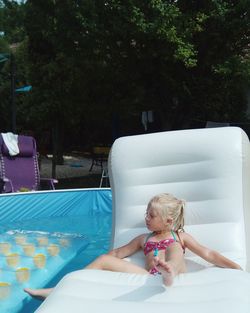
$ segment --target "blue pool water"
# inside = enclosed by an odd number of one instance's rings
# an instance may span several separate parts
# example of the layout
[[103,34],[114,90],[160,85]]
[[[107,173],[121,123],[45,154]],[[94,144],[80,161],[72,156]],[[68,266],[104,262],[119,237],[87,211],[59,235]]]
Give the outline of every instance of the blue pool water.
[[22,306],[22,302],[28,297],[23,291],[23,288],[31,285],[35,288],[46,285],[59,271],[87,246],[88,242],[85,236],[80,234],[60,233],[55,233],[36,231],[23,230],[11,230],[1,234],[0,249],[0,291],[1,311],[10,312],[18,312]]
[[[46,202],[42,196],[38,194],[33,198],[27,198],[23,195],[14,201],[11,197],[9,199],[0,197],[0,213],[3,209],[4,216],[4,207],[9,210],[10,206],[19,204],[23,201],[30,212],[27,215],[27,210],[17,213],[14,217],[7,221],[0,220],[0,241],[6,241],[3,236],[14,236],[10,240],[13,245],[13,251],[23,255],[22,249],[19,244],[15,249],[14,237],[18,234],[30,235],[32,239],[27,240],[37,244],[37,237],[45,234],[49,239],[49,243],[58,244],[60,239],[74,239],[71,252],[66,252],[65,246],[61,248],[61,255],[54,256],[48,255],[47,247],[38,247],[37,253],[46,254],[47,260],[46,267],[41,270],[37,270],[32,262],[32,258],[25,257],[25,262],[18,267],[31,268],[31,275],[29,281],[14,283],[11,302],[12,308],[8,309],[7,300],[0,300],[0,313],[29,313],[34,312],[41,303],[40,301],[32,298],[23,292],[23,287],[35,288],[52,287],[66,274],[72,271],[83,268],[99,255],[106,252],[109,248],[110,244],[112,219],[111,216],[111,192],[97,190],[88,192],[79,190],[74,192],[49,194],[44,196],[49,197]],[[72,208],[65,214],[65,200],[69,194],[70,198],[69,205],[66,206]],[[64,210],[57,210],[57,214],[53,216],[55,211],[46,207],[46,203],[51,207],[56,207],[56,204]],[[2,262],[7,270],[8,266],[4,256],[2,256]],[[12,269],[12,278],[13,282],[16,278]],[[39,203],[42,203],[42,208],[40,213],[38,208],[40,208]],[[6,276],[2,277],[0,282],[6,280]],[[63,204],[59,200],[64,199]],[[5,219],[10,217],[9,213]],[[0,268],[1,266],[1,255],[0,257]],[[76,198],[78,201],[71,201]],[[35,206],[36,210],[32,210]]]
[[[33,300],[29,303],[31,298],[22,291],[23,287],[37,288],[41,288],[45,286],[53,287],[66,273],[83,268],[99,255],[106,252],[109,248],[111,231],[111,218],[110,214],[100,214],[94,217],[86,215],[68,218],[64,217],[26,221],[19,223],[19,229],[22,230],[22,234],[27,234],[33,237],[37,235],[37,231],[39,231],[39,235],[52,234],[53,242],[58,241],[57,236],[71,240],[72,244],[74,250],[69,253],[63,248],[64,255],[60,258],[57,256],[48,258],[48,253],[44,251],[46,247],[42,247],[36,252],[45,254],[47,258],[47,264],[44,269],[37,270],[34,265],[32,266],[31,258],[25,256],[23,262],[20,267],[27,267],[31,269],[31,277],[29,281],[24,283],[20,283],[14,282],[12,297],[4,301],[0,301],[1,312],[26,312],[24,313],[34,312],[35,308],[41,303],[37,300]],[[4,279],[12,283],[15,278],[14,271],[6,265]],[[16,223],[8,225],[15,230]],[[0,264],[4,262],[4,257],[0,258]],[[18,303],[13,306],[13,300]],[[81,233],[84,228],[84,235]],[[24,303],[20,306],[20,301]]]

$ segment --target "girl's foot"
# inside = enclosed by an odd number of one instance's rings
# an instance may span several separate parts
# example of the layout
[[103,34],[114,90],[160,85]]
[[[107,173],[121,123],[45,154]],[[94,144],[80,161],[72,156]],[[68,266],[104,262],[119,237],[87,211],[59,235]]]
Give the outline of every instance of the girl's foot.
[[156,265],[156,267],[162,275],[163,279],[163,283],[167,286],[171,286],[173,283],[174,279],[176,275],[173,265],[169,262],[165,262],[161,260],[158,259]]
[[53,289],[54,288],[38,289],[32,289],[26,288],[23,290],[31,296],[37,298],[44,299],[49,296],[49,295]]

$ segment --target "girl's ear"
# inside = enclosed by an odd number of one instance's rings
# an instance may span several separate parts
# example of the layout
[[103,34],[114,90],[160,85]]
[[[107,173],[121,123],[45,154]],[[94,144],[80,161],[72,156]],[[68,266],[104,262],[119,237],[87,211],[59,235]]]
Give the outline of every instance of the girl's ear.
[[171,218],[167,218],[166,220],[166,224],[170,226],[172,226],[173,222],[173,219]]

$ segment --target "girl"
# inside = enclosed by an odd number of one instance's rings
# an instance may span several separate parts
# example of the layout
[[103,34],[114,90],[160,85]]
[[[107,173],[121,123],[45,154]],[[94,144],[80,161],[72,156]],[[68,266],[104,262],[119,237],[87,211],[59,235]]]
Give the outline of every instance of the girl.
[[[175,276],[186,271],[184,257],[185,249],[187,248],[207,261],[217,266],[222,267],[236,269],[242,269],[239,265],[228,259],[217,252],[201,245],[190,235],[184,232],[183,228],[184,224],[184,201],[176,198],[170,194],[164,193],[152,198],[148,204],[145,216],[145,223],[150,233],[142,234],[135,238],[127,244],[99,257],[86,267],[86,269],[96,269],[120,272],[143,274],[162,275],[163,283],[168,286],[172,284]],[[135,253],[142,248],[145,255],[145,268],[139,266],[122,259]],[[48,289],[24,289],[29,295],[43,298],[48,296],[53,288]]]

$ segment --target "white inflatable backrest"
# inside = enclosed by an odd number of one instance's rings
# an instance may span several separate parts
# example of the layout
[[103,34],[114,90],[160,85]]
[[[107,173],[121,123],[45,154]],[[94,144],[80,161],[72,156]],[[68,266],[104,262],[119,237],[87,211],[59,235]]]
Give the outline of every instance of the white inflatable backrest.
[[164,192],[170,193],[181,199],[186,199],[185,218],[185,230],[195,237],[201,243],[241,261],[241,266],[249,268],[250,250],[250,176],[249,168],[250,156],[249,141],[247,135],[238,127],[224,127],[222,128],[211,128],[165,132],[125,137],[118,138],[114,143],[109,156],[109,172],[113,196],[113,246],[115,247],[125,244],[138,234],[145,232],[144,214],[149,201],[154,195]]

